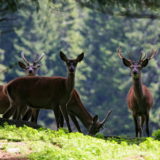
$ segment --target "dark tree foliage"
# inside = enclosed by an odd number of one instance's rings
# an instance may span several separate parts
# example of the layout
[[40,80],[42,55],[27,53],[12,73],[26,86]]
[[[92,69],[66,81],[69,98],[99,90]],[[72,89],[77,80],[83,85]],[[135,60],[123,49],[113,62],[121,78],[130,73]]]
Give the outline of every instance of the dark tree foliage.
[[[104,130],[104,134],[124,134],[133,135],[134,127],[131,115],[128,111],[126,101],[126,97],[128,90],[132,83],[129,69],[124,67],[121,60],[118,57],[116,51],[118,47],[122,47],[123,55],[134,59],[138,59],[142,50],[148,54],[152,48],[156,49],[160,49],[160,28],[160,24],[159,20],[149,16],[154,15],[158,18],[159,13],[155,14],[159,9],[159,5],[157,1],[151,6],[147,5],[147,1],[140,1],[144,3],[137,4],[139,1],[90,1],[70,0],[66,1],[62,0],[39,0],[12,1],[6,0],[0,2],[0,51],[0,61],[1,59],[0,69],[6,69],[5,73],[1,72],[0,77],[1,82],[4,83],[18,76],[23,76],[24,74],[16,64],[20,57],[20,52],[23,51],[28,59],[32,60],[37,56],[44,52],[45,56],[41,62],[42,63],[39,74],[45,76],[66,76],[66,69],[64,63],[60,60],[59,55],[61,49],[67,56],[74,57],[84,51],[85,55],[83,62],[77,67],[76,76],[75,87],[79,93],[83,103],[86,108],[93,115],[97,114],[102,121],[106,112],[112,108],[113,111],[109,121]],[[151,112],[151,126],[152,130],[159,128],[160,102],[160,72],[159,53],[150,62],[148,66],[142,71],[143,82],[150,88],[154,96],[154,106]],[[54,117],[52,111],[42,111],[39,121],[49,127],[53,127],[53,121]],[[145,7],[141,9],[142,4]],[[154,2],[150,0],[149,3]]]
[[77,2],[81,5],[79,6],[85,7],[96,10],[102,13],[104,13],[115,16],[123,16],[133,18],[148,18],[155,19],[160,18],[159,10],[160,8],[160,1],[154,0],[140,0],[142,1],[136,0],[86,0],[77,0]]

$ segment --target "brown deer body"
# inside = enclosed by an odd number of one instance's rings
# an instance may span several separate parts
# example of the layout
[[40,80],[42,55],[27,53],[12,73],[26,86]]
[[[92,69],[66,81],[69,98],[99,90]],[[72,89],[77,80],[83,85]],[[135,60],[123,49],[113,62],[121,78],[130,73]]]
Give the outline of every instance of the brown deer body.
[[[21,55],[22,59],[23,59],[24,63],[20,61],[18,63],[21,68],[25,71],[27,76],[36,76],[38,70],[40,66],[39,61],[40,63],[40,61],[44,55],[43,54],[37,58],[37,59],[32,62],[34,63],[30,63],[25,57],[22,51]],[[7,110],[8,108],[9,110],[10,103],[8,98],[3,92],[3,86],[0,86],[0,114],[4,114]],[[40,111],[32,109],[28,112],[32,112],[30,113],[31,117],[31,121],[33,122],[36,122],[37,120],[38,112]],[[8,119],[13,115],[13,119],[15,119],[14,114],[16,111],[17,110],[13,107],[14,108],[10,108],[10,114],[8,114],[8,116],[4,117]],[[26,109],[27,111],[27,106]]]
[[120,50],[118,50],[118,54],[119,56],[123,61],[124,65],[130,68],[133,82],[133,84],[128,93],[127,98],[128,108],[131,110],[132,114],[134,120],[136,137],[140,136],[141,138],[144,122],[146,125],[146,132],[148,137],[150,135],[149,130],[149,112],[151,108],[153,105],[153,98],[151,93],[148,88],[144,85],[143,84],[141,80],[141,69],[145,67],[148,63],[151,58],[153,57],[156,52],[154,51],[152,51],[151,55],[146,58],[141,59],[143,57],[141,57],[139,61],[137,62],[132,61],[123,57]]
[[17,109],[17,114],[16,119],[20,119],[20,115],[19,113],[23,112],[24,108],[28,106],[38,109],[53,109],[58,106],[60,109],[66,121],[68,128],[70,132],[72,131],[70,125],[67,110],[67,104],[70,98],[74,85],[75,71],[77,63],[81,61],[83,59],[84,55],[83,53],[79,55],[76,59],[68,59],[61,51],[60,54],[61,59],[65,61],[68,69],[68,78],[60,77],[23,77],[13,80],[7,84],[4,90],[7,95],[9,98],[11,107],[16,107]]
[[8,98],[3,92],[3,85],[0,85],[0,114],[4,114],[7,109],[8,109],[10,104]]

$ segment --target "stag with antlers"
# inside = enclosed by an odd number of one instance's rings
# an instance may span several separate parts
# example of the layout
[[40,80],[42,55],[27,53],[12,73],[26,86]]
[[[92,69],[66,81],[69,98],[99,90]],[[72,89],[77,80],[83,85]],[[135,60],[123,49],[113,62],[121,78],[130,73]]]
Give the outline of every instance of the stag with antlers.
[[[76,121],[75,123],[76,117],[80,120],[87,130],[89,135],[94,135],[101,130],[108,119],[111,113],[111,111],[108,112],[105,117],[101,122],[98,119],[98,115],[93,116],[87,111],[82,102],[79,95],[76,90],[74,90],[71,98],[67,106],[68,112],[71,117],[73,122],[74,122],[74,124],[78,123]],[[77,128],[77,125],[76,126]]]
[[146,67],[150,59],[153,58],[156,53],[156,51],[152,50],[151,54],[147,57],[142,58],[142,54],[141,56],[139,60],[139,61],[136,62],[129,59],[126,59],[122,54],[120,49],[118,49],[118,55],[122,60],[124,65],[130,68],[133,82],[132,86],[129,91],[127,96],[127,100],[128,106],[132,113],[133,118],[134,120],[136,137],[140,136],[141,138],[144,122],[146,125],[146,132],[148,137],[150,135],[149,130],[149,112],[151,108],[153,105],[153,98],[151,93],[147,87],[142,83],[141,76],[141,70],[145,67]]
[[[26,76],[36,76],[37,74],[38,68],[39,70],[40,65],[39,63],[44,56],[44,53],[42,54],[32,62],[29,62],[26,57],[25,57],[23,52],[21,52],[21,57],[24,62],[20,61],[19,60],[18,65],[26,72]],[[13,114],[13,119],[17,118],[15,117],[16,113],[15,115],[16,109],[14,107],[10,108],[9,109],[10,104],[9,106],[9,100],[7,96],[2,92],[3,88],[3,86],[0,86],[0,114],[4,114],[3,117],[4,118],[9,119]],[[31,121],[33,122],[37,122],[37,118],[38,116],[39,110],[32,109],[28,109],[27,114],[28,112],[27,117],[28,120],[31,116]],[[11,112],[6,112],[8,110]],[[26,108],[27,110],[27,107]]]
[[83,59],[84,55],[83,53],[79,55],[76,59],[68,59],[64,53],[60,51],[60,56],[63,61],[65,61],[68,70],[68,74],[67,78],[61,77],[32,77],[34,76],[21,77],[11,81],[5,86],[4,91],[7,95],[9,98],[11,107],[15,107],[17,109],[16,118],[17,119],[21,119],[21,114],[19,113],[23,113],[24,109],[27,105],[28,106],[38,109],[53,109],[54,111],[54,107],[58,106],[60,109],[66,121],[68,128],[70,132],[72,131],[70,125],[67,110],[67,104],[69,100],[74,87],[75,72],[77,64]]

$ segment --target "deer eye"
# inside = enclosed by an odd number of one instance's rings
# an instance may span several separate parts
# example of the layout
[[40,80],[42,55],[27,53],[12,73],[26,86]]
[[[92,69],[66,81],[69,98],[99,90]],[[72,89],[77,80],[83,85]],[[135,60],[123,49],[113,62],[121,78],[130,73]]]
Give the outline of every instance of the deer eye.
[[65,63],[68,65],[70,65],[70,62],[68,61]]

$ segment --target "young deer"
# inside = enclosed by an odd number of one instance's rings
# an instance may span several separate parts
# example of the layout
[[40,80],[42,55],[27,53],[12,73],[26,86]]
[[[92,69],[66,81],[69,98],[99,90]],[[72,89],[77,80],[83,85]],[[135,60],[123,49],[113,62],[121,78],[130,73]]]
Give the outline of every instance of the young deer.
[[[38,70],[40,66],[39,62],[40,62],[44,55],[45,54],[43,54],[33,61],[32,63],[28,61],[25,57],[23,52],[21,52],[21,58],[22,58],[24,62],[19,61],[18,63],[21,68],[25,71],[27,76],[36,76]],[[10,106],[9,104],[9,100],[7,96],[3,93],[3,86],[0,86],[0,114],[4,114],[9,107]],[[29,109],[28,111],[30,114],[32,123],[33,122],[37,122],[37,118],[39,111],[34,109]],[[10,114],[7,114],[7,116],[3,116],[3,117],[8,119],[12,116],[14,112],[16,112],[15,108],[13,107],[11,108],[10,109]],[[15,116],[13,116],[13,119],[15,119]],[[28,119],[30,118],[29,116]]]
[[[68,71],[68,75],[67,78],[61,77],[30,77],[21,77],[11,81],[5,86],[4,91],[7,95],[10,101],[10,103],[11,107],[15,107],[17,108],[17,112],[16,119],[20,119],[21,116],[20,113],[23,113],[25,107],[28,106],[38,109],[53,109],[53,111],[56,106],[60,107],[60,109],[66,121],[68,128],[70,132],[72,131],[70,125],[67,110],[67,104],[74,88],[75,71],[76,69],[77,64],[83,59],[84,55],[83,53],[79,55],[76,59],[68,59],[63,52],[60,52],[60,56],[62,60],[66,63]],[[8,112],[10,112],[9,109]]]
[[132,80],[133,80],[133,84],[128,93],[127,97],[127,101],[129,109],[131,110],[135,125],[135,129],[136,137],[140,136],[141,138],[142,134],[142,132],[144,121],[146,124],[146,131],[148,137],[149,135],[149,112],[153,104],[153,98],[150,91],[149,90],[142,82],[141,77],[141,72],[142,68],[146,67],[150,59],[155,55],[156,51],[152,50],[151,54],[146,58],[141,56],[140,60],[137,62],[127,59],[124,56],[123,57],[120,49],[118,49],[118,55],[122,60],[124,65],[130,68],[131,72]]

